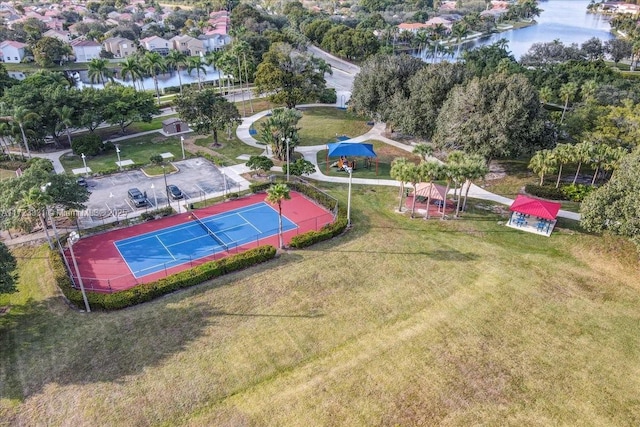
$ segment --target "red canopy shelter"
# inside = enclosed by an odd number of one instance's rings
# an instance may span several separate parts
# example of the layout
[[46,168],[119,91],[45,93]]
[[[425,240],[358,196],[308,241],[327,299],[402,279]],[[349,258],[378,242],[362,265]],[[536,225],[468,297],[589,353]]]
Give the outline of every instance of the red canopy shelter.
[[549,220],[555,220],[558,212],[560,210],[561,204],[560,203],[547,201],[536,199],[519,194],[509,209],[513,211]]

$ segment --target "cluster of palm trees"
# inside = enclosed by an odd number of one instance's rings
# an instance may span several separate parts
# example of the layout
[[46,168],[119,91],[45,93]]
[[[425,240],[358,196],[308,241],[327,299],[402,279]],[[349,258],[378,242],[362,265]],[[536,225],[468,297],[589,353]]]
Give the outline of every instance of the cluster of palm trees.
[[[418,154],[423,158],[418,165],[403,158],[393,160],[390,173],[392,178],[401,182],[399,210],[402,211],[403,197],[405,190],[405,183],[409,183],[413,188],[413,196],[411,212],[411,217],[415,217],[415,208],[417,193],[417,184],[424,182],[428,183],[432,186],[437,181],[446,181],[445,195],[443,200],[442,219],[446,216],[446,205],[449,192],[453,185],[456,202],[455,218],[459,216],[461,211],[466,209],[467,196],[472,182],[482,178],[489,172],[486,161],[482,156],[475,154],[468,154],[461,151],[455,151],[448,154],[445,164],[432,157],[433,147],[426,144],[420,144],[414,149],[414,153]],[[427,208],[431,202],[430,192],[427,197]],[[429,208],[426,209],[425,219],[429,219]],[[461,193],[466,186],[464,198]]]
[[552,150],[547,149],[539,151],[532,157],[529,164],[529,168],[540,177],[540,186],[544,185],[544,180],[545,176],[553,173],[558,172],[555,188],[559,187],[564,166],[571,164],[576,165],[576,171],[573,177],[572,185],[575,185],[579,176],[581,169],[584,164],[590,165],[594,171],[591,182],[591,186],[595,184],[601,171],[608,172],[615,170],[621,159],[627,154],[627,150],[621,147],[614,148],[605,144],[586,141],[576,144],[559,144]]
[[[165,57],[157,52],[148,52],[127,57],[123,62],[117,64],[121,78],[125,81],[131,77],[134,88],[145,91],[144,82],[145,77],[152,77],[157,98],[159,103],[160,94],[158,76],[169,71],[178,71],[180,91],[182,95],[182,81],[180,72],[185,69],[190,75],[194,70],[197,74],[199,89],[202,89],[201,73],[206,75],[206,65],[211,65],[218,69],[217,64],[222,52],[218,51],[211,52],[204,56],[189,56],[178,50],[171,50]],[[105,83],[113,79],[115,74],[114,69],[110,68],[110,62],[105,59],[93,59],[88,65],[88,75],[91,83]],[[222,92],[222,81],[218,79],[220,89]]]
[[0,105],[0,111],[2,115],[0,118],[0,143],[4,151],[12,158],[9,141],[13,144],[20,138],[23,144],[18,143],[21,155],[24,158],[23,145],[26,151],[26,156],[31,158],[31,154],[28,142],[27,134],[30,132],[28,126],[37,121],[39,116],[22,106],[16,106],[8,111],[4,105]]

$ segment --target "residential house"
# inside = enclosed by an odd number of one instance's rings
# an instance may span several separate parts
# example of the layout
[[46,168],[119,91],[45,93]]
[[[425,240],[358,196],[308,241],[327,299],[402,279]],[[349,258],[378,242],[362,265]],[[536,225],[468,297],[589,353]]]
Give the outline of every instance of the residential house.
[[0,51],[2,55],[2,61],[8,63],[20,63],[25,56],[24,48],[28,45],[17,41],[5,40],[0,45]]
[[104,50],[113,54],[115,58],[124,58],[132,55],[137,52],[137,47],[134,42],[128,39],[120,37],[111,37],[104,40],[102,45]]
[[169,40],[172,44],[172,48],[178,50],[183,53],[189,56],[198,56],[205,53],[205,50],[203,40],[198,39],[187,35],[178,35]]
[[59,30],[55,29],[51,29],[47,31],[42,35],[45,37],[55,38],[65,43],[69,43],[71,40],[71,36],[69,32],[67,31]]
[[102,49],[102,45],[92,40],[75,39],[69,43],[73,50],[74,57],[76,58],[76,62],[89,62],[93,59],[100,58],[100,53]]
[[219,34],[214,31],[210,31],[197,37],[203,42],[205,52],[210,52],[220,50],[225,46],[231,42],[231,37],[226,34]]
[[398,25],[398,28],[400,32],[404,31],[411,32],[415,34],[419,31],[421,30],[425,30],[429,28],[430,28],[427,24],[421,23],[402,23]]
[[140,39],[140,43],[143,48],[151,52],[156,52],[163,56],[167,55],[172,47],[172,43],[160,37],[156,36],[152,36],[142,39]]
[[434,17],[425,22],[425,24],[429,28],[434,28],[440,26],[444,28],[448,31],[450,31],[453,25],[454,22],[455,21],[440,17]]

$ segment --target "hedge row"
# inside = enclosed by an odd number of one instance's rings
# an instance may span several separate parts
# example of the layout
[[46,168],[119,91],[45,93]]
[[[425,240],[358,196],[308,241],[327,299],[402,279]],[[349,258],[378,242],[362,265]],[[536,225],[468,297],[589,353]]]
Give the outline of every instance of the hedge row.
[[578,202],[582,202],[586,196],[588,196],[595,188],[594,186],[581,184],[574,184],[564,185],[557,188],[550,186],[542,186],[529,184],[525,186],[525,192],[531,195],[543,198],[555,200],[565,200]]
[[[276,250],[273,246],[265,245],[242,253],[224,258],[220,260],[208,262],[199,266],[174,274],[150,283],[138,285],[130,289],[107,294],[91,292],[87,293],[88,300],[92,309],[98,309],[107,310],[120,309],[149,301],[160,296],[168,294],[177,290],[193,286],[231,272],[237,271],[273,259],[276,254]],[[55,251],[50,251],[50,264],[57,284],[70,302],[83,308],[83,301],[81,292],[73,288],[62,259],[59,253]]]

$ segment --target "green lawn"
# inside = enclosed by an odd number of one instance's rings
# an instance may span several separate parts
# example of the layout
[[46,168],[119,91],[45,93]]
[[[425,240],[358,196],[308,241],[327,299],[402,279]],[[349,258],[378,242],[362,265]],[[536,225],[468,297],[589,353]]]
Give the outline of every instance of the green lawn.
[[227,139],[227,132],[218,132],[218,142],[221,146],[213,146],[213,136],[196,136],[196,140],[195,145],[208,148],[214,151],[221,158],[224,165],[233,165],[247,162],[244,160],[239,160],[237,156],[244,155],[260,155],[264,150],[247,145],[238,139],[236,135],[236,130],[235,126],[231,133],[231,139]]
[[[377,155],[378,165],[378,169],[376,174],[376,158],[372,159],[371,168],[364,167],[366,158],[358,157],[354,159],[350,158],[350,161],[356,160],[356,168],[353,173],[353,177],[362,178],[367,178],[390,179],[391,162],[396,158],[403,157],[418,163],[420,162],[420,157],[409,152],[400,149],[377,140],[367,141],[373,144],[374,151]],[[317,153],[317,159],[319,167],[323,174],[331,176],[347,176],[346,172],[337,170],[337,167],[329,167],[327,172],[327,159],[326,161],[327,150],[322,150]],[[329,166],[335,163],[340,159],[336,158],[329,158]]]
[[[119,142],[121,160],[131,159],[138,165],[144,165],[150,163],[149,158],[153,155],[166,152],[170,152],[174,155],[174,159],[181,159],[182,155],[180,141],[179,137],[165,137],[159,134],[151,134]],[[116,151],[113,151],[90,158],[87,158],[87,166],[95,173],[106,171],[112,171],[117,168],[116,161],[118,160]],[[73,168],[83,168],[83,163],[81,157],[76,155],[70,156],[65,155],[60,159],[63,166],[69,174]]]
[[[640,388],[640,313],[639,269],[636,250],[622,240],[583,234],[578,230],[558,229],[549,239],[504,227],[505,215],[495,214],[487,204],[473,204],[463,220],[413,220],[395,213],[396,188],[353,186],[353,229],[344,235],[307,249],[283,252],[278,259],[124,311],[85,315],[69,309],[52,285],[47,270],[44,249],[20,248],[20,292],[1,299],[11,310],[0,317],[0,416],[7,425],[104,425],[211,425],[569,425],[638,425],[640,418],[637,392]],[[346,204],[346,185],[331,187],[330,192]]]
[[12,178],[16,176],[15,171],[6,170],[4,169],[0,169],[0,180],[3,180]]
[[[336,136],[345,135],[349,137],[355,137],[364,134],[370,130],[371,126],[367,125],[366,120],[350,112],[333,107],[316,107],[302,110],[302,117],[298,124],[300,140],[300,146],[309,146],[326,144],[330,142],[336,142]],[[253,128],[260,132],[261,126],[260,124],[267,120],[266,116],[254,123]]]

